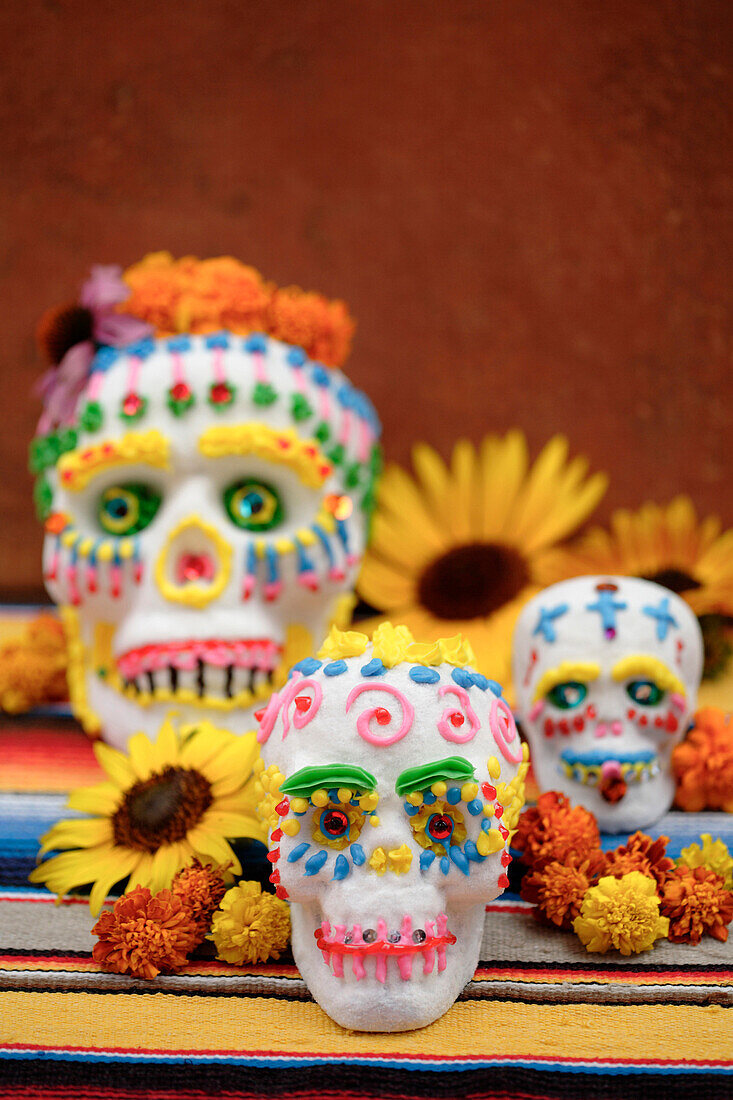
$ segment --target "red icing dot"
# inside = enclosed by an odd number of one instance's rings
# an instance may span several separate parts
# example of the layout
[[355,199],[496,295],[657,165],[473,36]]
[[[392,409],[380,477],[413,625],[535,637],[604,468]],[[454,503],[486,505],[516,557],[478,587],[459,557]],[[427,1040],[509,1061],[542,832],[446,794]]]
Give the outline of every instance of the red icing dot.
[[391,713],[385,708],[379,707],[374,710],[374,716],[379,725],[383,726],[387,724],[391,721]]
[[509,880],[508,876],[503,872],[498,879],[498,886],[505,888],[509,886]]
[[580,714],[573,719],[573,728],[578,732],[582,732],[586,723],[584,719]]
[[656,716],[654,722],[655,728],[662,728],[664,725],[664,719],[660,716]]
[[269,877],[269,881],[273,883],[279,883],[281,878],[279,870],[273,869]]
[[636,712],[633,708],[629,708],[627,712],[627,716],[629,720],[633,720],[636,716]]
[[496,798],[497,793],[496,788],[492,785],[487,782],[483,783],[481,788],[484,795],[487,799],[492,800]]
[[495,815],[498,820],[503,815],[504,809],[503,805],[497,803],[495,807]]
[[275,863],[279,860],[280,856],[280,851],[279,846],[267,852],[267,858],[271,863]]
[[288,899],[289,895],[286,889],[282,885],[277,885],[275,891],[276,896],[284,900]]
[[678,728],[678,721],[675,715],[670,712],[667,717],[666,724],[666,728],[669,733],[675,733]]
[[277,842],[282,839],[283,833],[282,828],[278,828],[272,832],[271,837],[271,841]]
[[312,703],[312,699],[307,696],[296,696],[294,701],[297,709],[299,712],[304,713],[309,709]]
[[138,414],[142,407],[142,400],[136,393],[130,393],[125,398],[123,402],[123,411],[126,416],[133,417]]
[[454,727],[459,727],[463,725],[465,721],[464,715],[459,712],[454,712],[450,715],[449,719],[451,723]]
[[586,716],[590,719],[595,719],[597,715],[597,711],[595,706],[590,703],[586,709]]
[[284,798],[276,807],[276,813],[280,816],[284,816],[288,814],[289,808],[289,798]]
[[191,391],[189,386],[185,383],[179,382],[172,387],[170,391],[170,395],[173,400],[179,402],[183,402],[188,401],[191,397]]
[[261,722],[263,718],[267,708],[264,707],[254,712],[254,716],[255,720],[259,723]]
[[509,832],[503,824],[499,824],[499,829],[500,833],[504,839],[507,839],[509,835]]
[[551,737],[554,733],[554,729],[555,729],[553,721],[549,718],[546,718],[544,725],[544,733],[546,737]]
[[506,867],[510,864],[512,860],[512,856],[508,852],[504,851],[501,856],[501,862],[504,867]]
[[226,404],[232,400],[232,392],[228,384],[222,382],[212,385],[210,392],[210,399],[213,404]]
[[646,715],[642,715],[639,719],[639,724],[643,727],[647,726],[648,722],[648,718]]
[[566,735],[570,733],[570,727],[568,721],[564,719],[559,721],[558,726],[559,729],[562,734]]

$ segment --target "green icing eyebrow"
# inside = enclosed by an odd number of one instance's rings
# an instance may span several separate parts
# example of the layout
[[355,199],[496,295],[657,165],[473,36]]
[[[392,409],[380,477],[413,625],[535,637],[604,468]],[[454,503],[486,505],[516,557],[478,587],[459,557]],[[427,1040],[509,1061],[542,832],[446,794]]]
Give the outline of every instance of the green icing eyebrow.
[[434,783],[440,781],[452,781],[464,783],[474,779],[474,767],[467,759],[457,756],[453,756],[405,770],[398,776],[395,788],[398,797],[409,793],[428,788]]
[[363,793],[376,790],[377,784],[375,777],[366,770],[354,765],[335,763],[329,765],[304,767],[288,778],[281,786],[280,790],[289,796],[308,798],[316,790],[343,787]]

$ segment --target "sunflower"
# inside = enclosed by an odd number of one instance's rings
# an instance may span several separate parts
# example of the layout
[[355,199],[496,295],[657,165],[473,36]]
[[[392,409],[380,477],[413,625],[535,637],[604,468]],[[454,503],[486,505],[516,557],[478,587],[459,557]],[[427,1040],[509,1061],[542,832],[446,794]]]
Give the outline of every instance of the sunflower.
[[60,898],[71,890],[91,883],[89,907],[95,916],[113,885],[127,878],[127,891],[137,886],[149,887],[152,894],[170,886],[177,872],[194,858],[226,866],[236,875],[242,868],[226,838],[249,837],[264,839],[263,829],[255,814],[253,766],[258,754],[254,733],[239,738],[204,721],[177,731],[169,720],[164,723],[154,744],[141,732],[130,738],[127,755],[100,742],[93,749],[109,779],[95,786],[76,789],[69,797],[68,808],[97,816],[57,822],[43,838],[39,856],[56,849],[68,849],[41,864],[29,875],[31,882],[42,882]]
[[367,603],[394,621],[405,623],[418,638],[430,639],[461,632],[473,645],[479,669],[507,684],[510,677],[510,655],[512,630],[522,606],[541,588],[539,567],[549,548],[572,532],[588,517],[605,491],[607,480],[603,473],[587,476],[588,462],[581,456],[568,461],[568,441],[560,435],[551,439],[531,466],[525,435],[516,429],[501,437],[489,434],[477,449],[465,439],[456,443],[449,468],[429,445],[419,444],[413,449],[414,478],[394,464],[387,468],[380,483],[371,539],[358,584],[359,593]]

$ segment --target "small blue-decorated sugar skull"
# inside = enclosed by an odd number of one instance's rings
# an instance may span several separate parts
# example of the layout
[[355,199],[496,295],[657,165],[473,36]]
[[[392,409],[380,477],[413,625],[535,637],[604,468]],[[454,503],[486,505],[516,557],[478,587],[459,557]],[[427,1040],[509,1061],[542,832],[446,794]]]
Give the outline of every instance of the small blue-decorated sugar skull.
[[[311,652],[331,622],[350,611],[350,592],[363,551],[377,465],[379,424],[370,403],[333,364],[326,368],[315,356],[328,358],[334,329],[348,317],[341,304],[272,287],[235,260],[181,262],[155,256],[121,279],[119,269],[97,269],[81,296],[90,338],[71,347],[46,383],[46,406],[32,450],[32,466],[38,475],[37,500],[45,520],[44,573],[48,591],[61,608],[69,634],[71,704],[86,728],[120,747],[138,729],[154,736],[171,707],[189,722],[203,716],[241,733],[254,727],[253,714],[281,684],[291,663]],[[190,330],[170,335],[175,324]],[[309,350],[294,343],[300,334]]]
[[298,663],[284,688],[271,699],[261,722],[263,812],[270,829],[271,878],[279,895],[291,901],[293,953],[308,988],[327,1013],[343,1027],[369,1031],[395,1031],[422,1027],[444,1014],[473,975],[479,957],[486,905],[508,886],[509,842],[522,806],[527,755],[499,685],[469,667],[470,650],[460,637],[424,644],[415,644],[407,629],[384,623],[375,633],[372,645],[363,634],[333,630],[317,657]]
[[541,790],[559,790],[592,812],[604,832],[625,832],[650,825],[667,812],[674,798],[671,751],[683,737],[695,708],[702,667],[703,651],[701,632],[693,612],[680,597],[656,584],[635,577],[578,577],[546,588],[523,608],[514,634],[513,675],[519,716],[531,746],[534,771]]

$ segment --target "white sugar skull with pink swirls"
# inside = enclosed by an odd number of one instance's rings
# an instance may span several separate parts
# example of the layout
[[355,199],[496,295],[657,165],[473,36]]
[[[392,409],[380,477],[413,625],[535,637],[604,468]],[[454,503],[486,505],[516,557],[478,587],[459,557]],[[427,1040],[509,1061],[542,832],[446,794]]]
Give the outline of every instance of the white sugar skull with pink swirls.
[[393,664],[364,638],[355,655],[300,661],[282,691],[273,697],[262,718],[259,736],[266,769],[262,777],[270,823],[270,855],[277,892],[292,902],[293,950],[298,967],[315,999],[341,1026],[370,1031],[394,1031],[422,1027],[445,1013],[473,974],[479,957],[486,905],[508,885],[508,839],[522,805],[526,752],[499,686],[464,665],[419,663],[421,646],[406,647],[404,658]]

